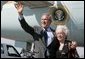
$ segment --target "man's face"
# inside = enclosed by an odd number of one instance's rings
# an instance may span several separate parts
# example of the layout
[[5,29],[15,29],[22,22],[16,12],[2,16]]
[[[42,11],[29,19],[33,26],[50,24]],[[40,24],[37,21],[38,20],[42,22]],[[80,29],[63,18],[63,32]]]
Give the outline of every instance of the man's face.
[[48,28],[46,27],[50,26],[51,22],[51,17],[47,16],[48,15],[43,15],[41,18],[41,26],[44,28]]

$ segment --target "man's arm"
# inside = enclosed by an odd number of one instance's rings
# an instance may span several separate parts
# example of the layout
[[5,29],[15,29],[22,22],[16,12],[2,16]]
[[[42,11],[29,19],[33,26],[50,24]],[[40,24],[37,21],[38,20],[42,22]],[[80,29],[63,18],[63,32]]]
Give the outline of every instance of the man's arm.
[[32,28],[32,27],[28,25],[24,18],[24,17],[20,19],[19,20],[21,26],[24,30],[25,31],[28,33],[30,33],[32,36],[34,33],[34,28]]
[[22,28],[28,33],[30,33],[32,36],[34,33],[34,29],[30,26],[28,25],[23,16],[23,12],[22,14],[23,10],[23,7],[24,9],[22,2],[18,2],[16,6],[15,4],[15,6],[17,10],[19,15],[19,19],[18,19]]

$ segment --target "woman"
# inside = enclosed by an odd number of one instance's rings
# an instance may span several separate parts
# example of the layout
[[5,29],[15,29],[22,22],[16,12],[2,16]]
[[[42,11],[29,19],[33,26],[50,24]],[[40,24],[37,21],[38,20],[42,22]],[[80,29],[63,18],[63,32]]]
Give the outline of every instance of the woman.
[[74,41],[67,40],[68,32],[69,32],[68,28],[64,25],[58,25],[56,29],[56,38],[59,40],[60,46],[56,54],[57,56],[55,57],[60,58],[78,58],[79,57],[77,53],[77,51],[75,47],[77,46],[77,43]]

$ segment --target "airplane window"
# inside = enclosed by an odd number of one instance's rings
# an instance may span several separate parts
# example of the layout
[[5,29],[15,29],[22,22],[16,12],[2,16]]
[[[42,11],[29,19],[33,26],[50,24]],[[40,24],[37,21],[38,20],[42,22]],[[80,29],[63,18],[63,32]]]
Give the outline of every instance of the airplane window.
[[11,56],[22,57],[20,55],[14,47],[12,46],[7,45],[8,55]]
[[1,46],[1,54],[4,54],[4,49],[2,43]]

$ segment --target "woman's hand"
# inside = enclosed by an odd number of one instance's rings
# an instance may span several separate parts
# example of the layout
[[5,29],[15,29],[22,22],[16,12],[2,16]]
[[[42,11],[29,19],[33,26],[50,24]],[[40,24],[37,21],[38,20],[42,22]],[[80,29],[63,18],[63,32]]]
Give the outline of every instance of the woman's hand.
[[71,49],[76,49],[77,45],[77,42],[76,41],[72,41],[71,45]]

